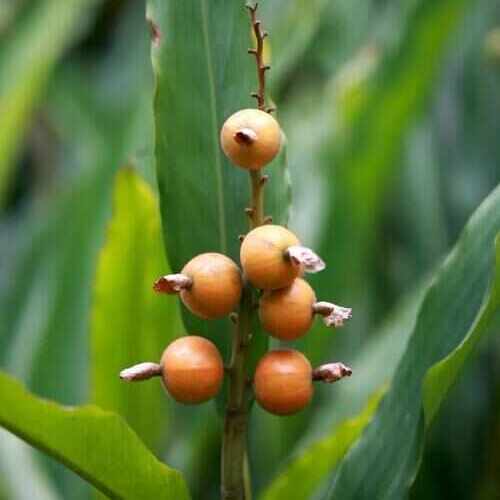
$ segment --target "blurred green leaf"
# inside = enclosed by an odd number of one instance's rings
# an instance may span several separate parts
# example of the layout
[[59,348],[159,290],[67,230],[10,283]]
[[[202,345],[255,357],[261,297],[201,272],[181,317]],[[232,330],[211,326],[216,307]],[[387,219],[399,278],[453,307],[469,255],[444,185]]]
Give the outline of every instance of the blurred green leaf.
[[131,426],[151,449],[158,450],[167,425],[167,397],[158,380],[143,384],[127,384],[119,380],[118,373],[124,368],[143,361],[158,361],[166,345],[179,334],[181,330],[176,302],[166,300],[152,291],[152,284],[157,277],[168,270],[162,244],[159,211],[152,190],[130,169],[123,169],[117,174],[114,191],[114,212],[107,231],[107,240],[100,254],[96,275],[91,326],[91,400],[104,409],[109,409],[123,416]]
[[[106,222],[110,214],[112,185],[116,170],[123,165],[137,162],[136,150],[142,137],[151,136],[152,111],[151,107],[152,83],[148,53],[149,49],[148,32],[144,17],[144,6],[134,3],[127,10],[125,25],[113,38],[110,50],[89,65],[71,63],[64,66],[53,78],[49,87],[48,118],[62,144],[59,170],[62,174],[45,199],[38,199],[24,212],[17,214],[12,239],[17,245],[6,267],[8,279],[0,300],[0,365],[27,383],[30,389],[40,395],[68,404],[80,403],[88,399],[89,363],[89,342],[88,333],[92,284],[98,252],[101,246]],[[85,483],[70,471],[49,460],[44,460],[43,465],[49,469],[62,497],[78,500],[86,498]],[[135,34],[131,41],[130,32]]]
[[31,115],[48,81],[51,72],[56,62],[80,32],[83,18],[90,13],[90,8],[96,4],[98,0],[46,0],[37,2],[32,2],[20,18],[11,28],[12,32],[0,47],[0,114],[2,118],[0,138],[0,206],[3,204],[19,143],[28,126]]
[[332,202],[325,227],[333,227],[334,231],[325,231],[320,245],[321,255],[333,264],[318,276],[317,282],[322,294],[326,294],[332,283],[352,291],[366,286],[367,275],[365,265],[373,248],[373,242],[379,227],[376,221],[400,165],[399,160],[407,134],[423,111],[433,88],[440,74],[441,64],[449,46],[449,41],[467,12],[468,0],[444,0],[434,1],[420,0],[406,20],[406,32],[401,44],[385,56],[371,78],[363,83],[364,96],[357,106],[345,129],[324,153],[324,165],[330,175],[334,164],[335,182],[330,183]]
[[[1,297],[0,310],[3,320],[0,324],[0,362],[10,372],[26,381],[36,393],[67,403],[81,402],[88,397],[88,323],[92,280],[106,222],[110,212],[112,185],[116,170],[134,159],[131,133],[138,130],[137,117],[148,114],[138,110],[146,107],[149,113],[143,126],[149,130],[150,103],[152,89],[147,58],[148,50],[146,25],[143,10],[137,5],[132,15],[133,24],[128,27],[138,34],[131,44],[127,30],[114,40],[113,50],[120,48],[126,36],[126,62],[121,61],[122,51],[117,52],[117,66],[111,66],[106,57],[94,68],[74,66],[60,72],[51,85],[49,113],[65,147],[63,159],[66,169],[49,200],[39,201],[16,225],[22,244],[11,267],[8,285]],[[25,276],[30,276],[30,287],[25,287]]]
[[296,457],[291,459],[279,475],[264,492],[261,496],[261,500],[280,500],[285,498],[289,500],[301,500],[312,497],[315,491],[322,482],[336,466],[351,446],[358,438],[371,419],[382,397],[384,390],[380,390],[371,397],[366,406],[360,414],[335,426],[331,432],[320,440],[315,442],[304,450]]
[[[441,268],[427,292],[409,343],[396,372],[390,389],[373,420],[357,444],[342,463],[330,494],[330,498],[401,498],[405,496],[417,473],[423,448],[425,427],[430,421],[447,391],[460,372],[466,357],[481,335],[497,326],[500,319],[498,273],[495,281],[495,239],[500,230],[500,187],[497,187],[475,212],[454,249]],[[436,383],[436,374],[445,376],[445,384]],[[500,264],[500,245],[496,250],[496,265]],[[428,371],[447,356],[451,356],[433,371]]]
[[[181,2],[150,0],[148,16],[155,27],[156,39],[152,47],[153,65],[156,77],[155,117],[156,161],[164,234],[173,271],[177,272],[193,257],[201,252],[214,251],[223,253],[238,261],[239,255],[239,235],[247,232],[248,226],[244,210],[249,200],[249,180],[247,172],[230,164],[220,149],[219,132],[224,120],[235,111],[252,106],[249,93],[256,84],[255,60],[247,55],[247,48],[251,46],[249,17],[243,1],[219,0],[215,2],[188,0]],[[285,223],[288,216],[289,191],[284,152],[265,171],[271,176],[265,190],[266,206],[277,223]],[[225,354],[230,336],[228,321],[201,321],[186,313],[184,317],[188,331],[201,333],[210,337]]]
[[76,407],[64,407],[37,397],[26,391],[18,381],[4,373],[0,373],[0,392],[2,396],[2,404],[0,408],[0,425],[40,449],[62,462],[111,498],[155,498],[169,500],[179,500],[190,497],[181,474],[158,461],[147,449],[121,418],[116,415],[93,406]]

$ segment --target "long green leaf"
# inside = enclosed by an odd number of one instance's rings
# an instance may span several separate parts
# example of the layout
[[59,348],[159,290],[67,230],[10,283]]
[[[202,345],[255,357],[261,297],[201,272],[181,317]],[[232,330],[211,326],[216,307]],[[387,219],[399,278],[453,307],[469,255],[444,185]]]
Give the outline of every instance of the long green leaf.
[[0,405],[0,425],[40,449],[62,462],[110,498],[123,499],[155,498],[169,500],[180,500],[190,498],[186,486],[180,474],[157,460],[121,418],[116,415],[93,406],[73,407],[64,407],[52,402],[39,398],[26,391],[20,383],[5,373],[0,373],[0,392],[2,396],[2,405]]
[[32,3],[18,22],[12,26],[12,34],[6,38],[7,42],[1,45],[0,56],[0,116],[2,116],[0,139],[0,205],[2,204],[7,191],[10,174],[19,143],[26,129],[33,109],[41,95],[56,62],[79,33],[83,18],[88,15],[91,7],[96,4],[97,0],[47,0]]
[[349,453],[340,468],[329,498],[383,499],[390,498],[404,498],[415,477],[420,462],[426,427],[435,415],[441,401],[461,370],[463,363],[480,337],[497,326],[500,319],[498,270],[495,278],[495,264],[500,265],[500,245],[495,249],[495,239],[500,230],[500,187],[497,187],[474,214],[453,251],[444,264],[427,292],[408,346],[395,374],[391,388],[381,405],[375,417],[358,443]]
[[130,168],[118,172],[115,183],[113,216],[108,227],[106,243],[100,254],[96,277],[92,321],[91,350],[91,376],[92,400],[102,408],[111,410],[123,416],[150,448],[158,450],[161,437],[166,429],[167,419],[166,395],[158,381],[142,384],[126,384],[120,381],[117,375],[121,369],[143,361],[158,361],[165,347],[181,331],[176,303],[154,294],[151,285],[155,278],[167,269],[161,238],[161,229],[158,205],[151,190]]
[[[152,47],[153,64],[156,78],[155,118],[157,172],[164,232],[173,271],[178,272],[189,259],[202,252],[215,251],[225,253],[237,261],[239,254],[238,235],[247,232],[248,225],[244,212],[249,199],[249,181],[247,172],[230,164],[219,147],[219,132],[224,120],[236,110],[254,105],[248,95],[256,84],[255,61],[247,55],[247,48],[251,45],[249,20],[243,1],[219,0],[213,1],[201,0],[172,1],[150,0],[148,14],[158,36]],[[279,223],[286,222],[288,210],[287,176],[283,154],[264,171],[271,176],[266,188],[267,208],[273,210],[274,220]],[[208,335],[225,352],[229,335],[227,322],[201,322],[186,313],[185,318],[188,330]]]

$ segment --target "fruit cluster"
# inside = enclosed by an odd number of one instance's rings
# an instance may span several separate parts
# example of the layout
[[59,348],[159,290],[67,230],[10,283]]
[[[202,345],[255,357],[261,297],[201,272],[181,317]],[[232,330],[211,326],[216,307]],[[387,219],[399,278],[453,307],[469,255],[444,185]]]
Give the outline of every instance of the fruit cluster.
[[[227,316],[238,311],[244,287],[252,285],[258,292],[258,313],[263,329],[270,335],[283,341],[295,340],[305,335],[310,329],[316,314],[321,315],[328,326],[340,327],[351,315],[351,310],[328,302],[318,302],[313,290],[303,278],[304,272],[319,272],[326,266],[319,256],[303,245],[292,231],[279,225],[265,224],[254,228],[243,238],[240,251],[241,272],[237,264],[228,257],[218,253],[204,253],[195,257],[186,264],[179,274],[172,274],[159,278],[153,286],[158,293],[178,294],[186,308],[198,317],[209,320]],[[162,355],[160,364],[144,363],[122,371],[121,378],[128,380],[142,380],[158,375],[162,377],[165,387],[174,399],[185,404],[201,403],[214,397],[220,390],[224,376],[223,361],[215,345],[205,338],[194,335],[180,338],[169,345]],[[311,401],[314,380],[332,382],[350,374],[350,369],[341,363],[326,364],[314,370],[303,354],[293,349],[279,349],[266,353],[257,365],[253,379],[253,387],[256,400],[265,410],[278,415],[292,414],[304,408]],[[278,122],[266,111],[254,109],[244,109],[230,116],[223,125],[220,136],[222,150],[235,165],[256,172],[266,165],[278,154],[281,144],[281,131]]]

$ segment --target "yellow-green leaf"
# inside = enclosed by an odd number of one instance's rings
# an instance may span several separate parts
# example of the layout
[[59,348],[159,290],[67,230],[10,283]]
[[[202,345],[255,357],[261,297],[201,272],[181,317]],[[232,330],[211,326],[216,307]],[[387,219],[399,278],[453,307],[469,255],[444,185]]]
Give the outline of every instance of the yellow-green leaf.
[[85,479],[110,498],[119,499],[141,499],[154,498],[160,500],[182,500],[190,497],[180,473],[162,463],[153,456],[137,436],[127,425],[122,418],[111,412],[104,411],[95,406],[65,407],[35,396],[29,392],[15,379],[0,371],[0,393],[2,397],[0,408],[0,425],[32,445],[57,459]]
[[119,379],[118,374],[124,368],[143,361],[159,361],[161,354],[170,341],[180,333],[181,329],[178,313],[177,301],[154,293],[151,286],[159,275],[169,273],[162,243],[160,218],[157,202],[151,189],[132,169],[126,168],[117,174],[114,191],[113,215],[108,227],[105,245],[101,251],[97,268],[92,312],[91,341],[91,380],[92,400],[101,407],[120,413],[151,449],[158,449],[167,425],[167,397],[158,379],[140,384],[127,384]]

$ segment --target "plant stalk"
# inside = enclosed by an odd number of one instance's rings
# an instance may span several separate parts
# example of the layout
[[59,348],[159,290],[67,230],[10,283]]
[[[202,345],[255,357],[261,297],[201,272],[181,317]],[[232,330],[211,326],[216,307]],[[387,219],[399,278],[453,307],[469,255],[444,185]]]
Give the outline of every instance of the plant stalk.
[[[247,365],[249,347],[251,339],[252,319],[255,312],[254,301],[255,291],[249,283],[245,281],[236,324],[230,363],[228,368],[229,386],[228,400],[225,414],[222,452],[221,495],[223,500],[251,500],[251,486],[247,449],[247,430],[249,414],[250,390],[250,376]],[[253,95],[257,98],[258,109],[265,110],[265,72],[270,68],[263,63],[263,41],[266,35],[261,29],[260,23],[256,18],[257,5],[248,8],[253,29],[256,36],[257,47],[248,51],[255,55],[259,85],[258,92]],[[258,171],[250,171],[251,197],[250,206],[246,211],[249,217],[251,230],[265,223],[264,208],[264,188],[267,178]]]
[[245,479],[244,475],[247,438],[248,404],[247,390],[248,386],[246,363],[248,346],[250,341],[253,303],[253,292],[249,284],[245,284],[232,346],[232,353],[229,368],[229,393],[225,416],[222,452],[222,500],[249,500],[245,495]]

